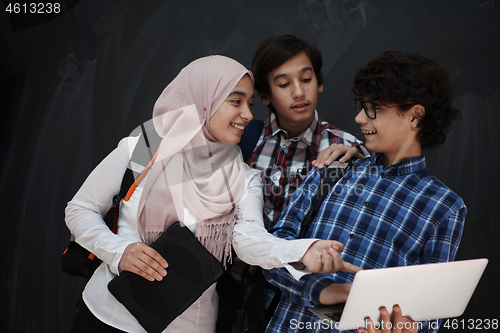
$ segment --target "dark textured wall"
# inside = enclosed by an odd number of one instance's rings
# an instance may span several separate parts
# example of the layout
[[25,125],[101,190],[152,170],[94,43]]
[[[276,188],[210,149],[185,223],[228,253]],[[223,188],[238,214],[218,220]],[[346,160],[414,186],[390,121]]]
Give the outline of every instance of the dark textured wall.
[[[423,54],[441,63],[449,72],[456,90],[455,106],[462,111],[463,119],[455,125],[445,144],[436,150],[426,152],[429,169],[463,198],[468,207],[466,226],[457,259],[487,257],[490,263],[462,319],[500,319],[499,254],[497,239],[500,229],[495,206],[500,199],[498,174],[499,152],[496,141],[500,126],[500,48],[500,8],[498,0],[420,0],[416,1],[344,0],[256,0],[252,1],[206,0],[133,1],[129,0],[63,1],[64,15],[9,15],[2,9],[0,16],[0,139],[0,180],[2,268],[0,272],[0,332],[68,332],[75,312],[75,305],[85,281],[63,275],[59,270],[59,255],[67,244],[69,233],[64,224],[64,208],[93,167],[125,136],[140,122],[148,119],[157,96],[181,68],[196,58],[211,54],[221,54],[233,57],[249,67],[255,48],[267,36],[279,33],[290,33],[311,40],[319,46],[324,56],[325,91],[321,94],[318,109],[323,119],[360,137],[359,127],[355,123],[350,89],[355,70],[385,50],[399,49]],[[263,105],[257,101],[254,115],[262,119],[265,113]]]

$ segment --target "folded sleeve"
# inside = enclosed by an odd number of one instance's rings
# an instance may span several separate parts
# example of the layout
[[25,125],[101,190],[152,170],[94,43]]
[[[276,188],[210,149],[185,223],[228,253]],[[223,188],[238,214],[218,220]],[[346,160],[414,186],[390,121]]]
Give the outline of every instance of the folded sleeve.
[[249,168],[247,172],[248,183],[246,195],[238,206],[239,216],[234,229],[233,236],[233,248],[240,259],[251,265],[258,265],[265,269],[269,269],[277,267],[284,267],[298,278],[309,271],[305,270],[299,270],[288,264],[299,261],[311,245],[318,240],[314,239],[304,239],[289,241],[285,239],[281,239],[271,234],[265,229],[263,219],[263,197],[261,179],[260,174],[255,170]]
[[[319,295],[324,288],[334,283],[332,274],[312,274],[304,275],[300,280],[294,279],[288,271],[284,269],[273,269],[266,272],[266,279],[281,290],[283,294],[289,298],[291,303],[296,303],[305,306],[310,306],[319,305]],[[283,238],[291,240],[296,239],[299,235],[301,231],[301,223],[304,217],[310,210],[321,176],[321,171],[317,169],[313,169],[293,194],[290,200],[290,204],[271,231],[277,236]]]
[[65,211],[65,222],[70,231],[75,237],[75,241],[83,247],[91,252],[108,265],[113,273],[118,274],[118,265],[125,248],[133,242],[113,233],[106,224],[103,218],[112,206],[112,197],[119,192],[123,176],[125,172],[134,146],[138,138],[124,138],[119,144],[90,174],[73,198],[68,204]]

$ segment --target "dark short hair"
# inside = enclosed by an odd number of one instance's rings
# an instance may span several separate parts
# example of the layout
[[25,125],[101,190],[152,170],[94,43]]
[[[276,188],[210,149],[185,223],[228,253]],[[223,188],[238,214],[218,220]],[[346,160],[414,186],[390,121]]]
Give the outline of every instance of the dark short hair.
[[[445,141],[446,135],[452,127],[452,120],[460,118],[459,111],[452,107],[453,89],[447,72],[437,62],[417,54],[411,54],[399,51],[386,51],[363,67],[358,69],[354,81],[353,93],[357,95],[368,98],[373,101],[384,103],[397,103],[414,102],[422,105],[425,109],[425,113],[419,121],[418,127],[420,128],[417,138],[422,148],[432,148],[437,147]],[[413,105],[398,105],[399,112],[407,112]]]
[[297,54],[303,51],[307,54],[313,66],[313,69],[319,85],[323,85],[323,75],[321,71],[322,65],[322,57],[321,53],[317,47],[308,41],[298,38],[292,35],[285,34],[272,36],[263,41],[259,46],[253,58],[251,68],[255,78],[255,88],[261,98],[268,98],[272,95],[268,79],[268,75],[271,71],[280,66]]

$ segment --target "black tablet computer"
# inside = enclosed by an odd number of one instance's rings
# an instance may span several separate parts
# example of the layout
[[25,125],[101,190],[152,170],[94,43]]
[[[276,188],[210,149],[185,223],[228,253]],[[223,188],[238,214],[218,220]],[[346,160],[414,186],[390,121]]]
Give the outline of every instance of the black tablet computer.
[[128,310],[139,322],[148,333],[161,332],[179,315],[201,296],[203,292],[215,282],[223,273],[222,264],[197,240],[192,232],[180,222],[174,222],[151,246],[168,262],[167,275],[160,281],[149,281],[137,274],[125,271],[110,281],[107,288]]

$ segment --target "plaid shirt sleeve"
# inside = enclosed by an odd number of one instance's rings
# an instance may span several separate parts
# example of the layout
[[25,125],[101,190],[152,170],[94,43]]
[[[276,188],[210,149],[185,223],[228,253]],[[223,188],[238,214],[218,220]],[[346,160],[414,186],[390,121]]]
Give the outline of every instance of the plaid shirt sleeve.
[[426,243],[423,249],[422,264],[454,261],[463,230],[466,213],[466,207],[464,206],[454,212],[451,212],[449,216],[444,219],[436,228],[434,233]]
[[[277,286],[285,296],[289,298],[292,303],[308,306],[319,305],[319,295],[324,288],[335,282],[330,274],[312,274],[306,275],[298,281],[285,269],[280,268],[271,270],[266,272],[266,277],[269,282]],[[311,208],[312,201],[316,193],[317,187],[321,178],[322,171],[315,169],[308,174],[308,175],[301,185],[293,194],[288,208],[277,223],[274,228],[270,230],[275,236],[288,239],[297,239],[300,232],[301,226],[301,221]]]
[[[422,264],[445,262],[449,262],[453,261],[456,255],[463,230],[466,213],[466,208],[465,206],[452,213],[440,223],[433,234],[426,243],[423,249]],[[419,329],[418,333],[437,333],[442,323],[442,320],[439,320],[437,325],[435,320],[431,322],[427,321],[421,322],[421,329]]]
[[[435,232],[426,243],[423,250],[423,257],[422,264],[442,262],[450,262],[454,260],[456,255],[463,230],[466,213],[466,207],[463,206],[443,220],[435,230]],[[417,332],[422,333],[437,333],[442,323],[442,318],[437,325],[428,321],[422,322],[422,328]]]

